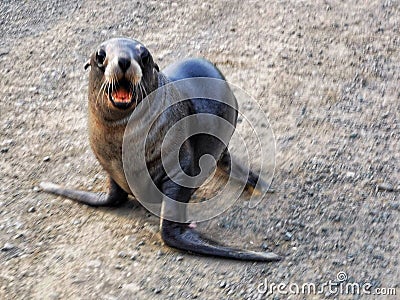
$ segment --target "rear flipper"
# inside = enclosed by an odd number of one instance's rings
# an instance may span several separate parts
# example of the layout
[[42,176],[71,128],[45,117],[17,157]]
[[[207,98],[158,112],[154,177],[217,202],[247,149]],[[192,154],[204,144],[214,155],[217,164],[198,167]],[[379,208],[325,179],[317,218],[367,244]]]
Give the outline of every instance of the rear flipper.
[[[257,252],[228,247],[220,244],[205,237],[195,231],[189,222],[186,217],[186,206],[181,204],[187,203],[191,197],[192,191],[190,188],[182,187],[171,180],[167,180],[163,183],[161,188],[165,196],[167,196],[171,199],[163,199],[161,214],[161,236],[166,245],[182,250],[204,255],[251,261],[262,261],[267,262],[280,260],[281,257],[271,252]],[[169,201],[175,199],[180,201]]]
[[161,234],[163,240],[168,246],[198,254],[211,256],[250,261],[256,261],[271,262],[280,260],[283,258],[272,252],[258,252],[233,248],[221,245],[216,242],[204,237],[199,233],[194,230],[187,224],[177,223],[163,219],[161,227]]
[[237,160],[231,157],[228,151],[225,151],[218,162],[218,168],[224,172],[227,175],[233,178],[239,182],[245,184],[247,190],[248,190],[252,193],[256,192],[262,194],[266,192],[273,193],[274,191],[260,176],[256,174],[252,171],[245,167],[239,164]]
[[40,187],[46,192],[66,197],[73,200],[92,206],[117,206],[121,204],[127,200],[128,194],[122,189],[118,185],[114,180],[110,178],[109,193],[95,193],[84,191],[69,189],[63,187],[49,182],[41,182]]

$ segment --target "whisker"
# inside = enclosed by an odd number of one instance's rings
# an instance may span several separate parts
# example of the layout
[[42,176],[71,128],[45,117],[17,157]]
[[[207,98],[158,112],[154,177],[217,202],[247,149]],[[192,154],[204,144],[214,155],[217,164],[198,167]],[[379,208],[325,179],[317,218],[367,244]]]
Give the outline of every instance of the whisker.
[[144,91],[143,86],[139,80],[138,85],[139,89],[140,87],[142,101],[147,98],[147,97]]
[[113,80],[113,88],[112,86],[113,89],[111,90],[116,90],[117,89],[119,84],[118,85],[118,81],[115,74],[114,73]]
[[147,91],[145,87],[140,80],[140,83],[144,90],[146,97],[148,96],[148,95]]
[[104,83],[105,82],[103,82],[100,87],[99,91],[97,95],[96,100],[97,102],[97,98],[98,99],[103,87]]
[[[148,96],[145,86],[143,85],[141,81],[140,80],[139,84],[145,95],[145,98],[149,97]],[[149,112],[150,110],[150,102],[148,98],[147,101]]]
[[137,83],[135,83],[135,89],[136,93],[135,98],[135,103],[136,107],[138,105],[139,97],[139,92],[140,90],[142,100],[143,102],[143,96],[142,92],[139,87],[139,84]]
[[[112,96],[112,92],[114,88],[114,75],[112,75],[110,81],[110,83],[108,85],[107,94]],[[111,110],[109,105],[107,105],[107,109],[109,113],[110,112],[111,114]]]
[[100,90],[99,88],[99,92],[96,98],[96,103],[99,103],[100,99],[101,92],[104,98],[105,94],[105,90],[107,83],[105,80],[101,85]]

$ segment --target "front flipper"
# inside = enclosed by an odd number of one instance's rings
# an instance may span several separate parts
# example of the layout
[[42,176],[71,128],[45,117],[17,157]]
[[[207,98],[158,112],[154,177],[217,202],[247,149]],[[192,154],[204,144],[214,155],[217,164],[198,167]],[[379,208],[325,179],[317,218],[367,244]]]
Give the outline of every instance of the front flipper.
[[190,228],[188,224],[177,223],[163,219],[161,229],[161,234],[164,241],[168,246],[198,254],[221,257],[240,260],[270,262],[282,260],[282,258],[273,252],[257,252],[233,248],[221,245],[214,241],[202,236],[201,234]]
[[117,206],[121,204],[127,200],[128,194],[122,189],[118,185],[114,180],[110,178],[110,184],[108,193],[95,193],[84,191],[69,189],[63,187],[49,182],[41,182],[40,187],[46,192],[66,197],[73,200],[92,206]]

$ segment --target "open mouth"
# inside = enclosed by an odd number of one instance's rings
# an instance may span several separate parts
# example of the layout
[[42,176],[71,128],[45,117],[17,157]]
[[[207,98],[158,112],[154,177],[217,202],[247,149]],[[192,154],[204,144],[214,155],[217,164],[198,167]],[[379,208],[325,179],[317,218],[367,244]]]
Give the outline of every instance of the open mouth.
[[126,109],[132,106],[135,102],[134,100],[135,96],[135,91],[134,87],[132,83],[125,79],[123,79],[118,82],[110,89],[109,88],[108,95],[109,99],[115,107],[119,108],[120,109]]

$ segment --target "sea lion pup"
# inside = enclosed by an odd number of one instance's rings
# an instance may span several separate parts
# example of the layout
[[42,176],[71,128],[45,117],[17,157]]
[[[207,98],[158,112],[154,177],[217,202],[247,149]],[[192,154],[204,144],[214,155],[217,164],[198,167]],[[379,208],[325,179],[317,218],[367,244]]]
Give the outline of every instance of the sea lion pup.
[[[94,193],[67,189],[51,183],[40,183],[44,191],[63,196],[93,206],[113,206],[124,202],[132,192],[124,171],[122,155],[122,147],[125,130],[130,117],[136,108],[147,95],[168,83],[187,78],[214,78],[225,82],[225,78],[214,65],[204,59],[187,59],[168,67],[161,73],[146,47],[137,41],[123,38],[117,38],[105,41],[91,57],[84,69],[90,67],[89,84],[89,136],[91,148],[102,166],[109,175],[109,193]],[[164,194],[180,203],[188,203],[196,188],[179,185],[167,175],[161,160],[161,143],[166,132],[178,121],[185,116],[203,113],[214,114],[236,127],[237,113],[237,104],[232,91],[224,89],[223,93],[236,107],[231,107],[222,103],[208,99],[191,99],[179,103],[168,109],[162,122],[155,122],[149,133],[151,142],[146,149],[146,163],[153,182]],[[198,254],[253,261],[277,261],[281,257],[271,252],[259,252],[237,249],[221,245],[200,235],[187,222],[178,222],[161,215],[161,235],[164,242],[169,246]],[[226,145],[214,137],[204,134],[189,137],[179,151],[179,166],[188,176],[196,176],[199,172],[199,160],[206,152],[214,157],[219,168],[231,176],[236,176],[240,179],[246,174],[245,184],[253,188],[260,179],[252,172],[247,172],[235,164],[226,149]],[[156,109],[159,104],[150,101],[148,105],[150,110]],[[133,155],[136,151],[134,142],[127,148]],[[205,88],[194,85],[187,87],[192,91]],[[166,212],[175,208],[167,205]],[[237,170],[232,175],[231,169]]]

